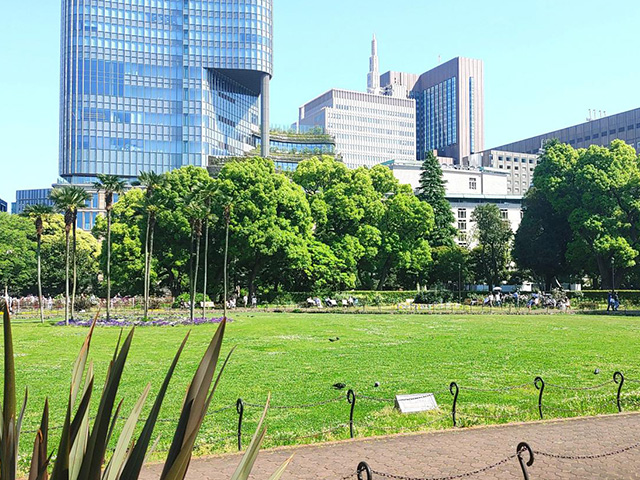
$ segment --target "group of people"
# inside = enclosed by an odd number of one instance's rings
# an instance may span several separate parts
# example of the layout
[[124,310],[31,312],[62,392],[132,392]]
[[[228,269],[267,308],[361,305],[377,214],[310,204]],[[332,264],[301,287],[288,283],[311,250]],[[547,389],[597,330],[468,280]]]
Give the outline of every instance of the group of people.
[[[323,308],[323,302],[320,298],[316,296],[317,297],[307,297],[306,303],[307,307]],[[346,299],[342,299],[341,303],[343,307],[347,308],[350,307],[354,307],[358,305],[358,299],[351,296]],[[327,307],[334,308],[340,306],[337,300],[328,297],[324,299],[324,303]]]
[[545,308],[559,309],[565,311],[571,309],[571,301],[567,295],[557,298],[550,294],[545,294],[533,293],[529,296],[519,294],[517,291],[510,294],[503,293],[500,291],[495,291],[488,294],[483,300],[483,305],[487,307],[501,307],[506,304],[520,306],[521,302],[530,310],[540,307]]

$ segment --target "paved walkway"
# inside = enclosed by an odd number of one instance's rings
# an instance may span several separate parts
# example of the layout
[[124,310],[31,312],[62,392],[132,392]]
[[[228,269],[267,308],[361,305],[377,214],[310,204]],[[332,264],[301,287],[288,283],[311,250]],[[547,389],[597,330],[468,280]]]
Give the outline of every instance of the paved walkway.
[[[260,453],[252,478],[256,480],[267,480],[275,469],[294,452],[295,456],[284,476],[284,480],[340,480],[355,472],[359,461],[367,461],[374,471],[415,478],[445,477],[475,471],[515,454],[516,446],[523,441],[528,442],[535,451],[572,456],[596,455],[613,452],[637,443],[637,447],[616,455],[592,459],[560,459],[536,455],[534,464],[528,468],[531,480],[554,479],[640,479],[640,414],[622,414],[616,415],[567,420],[446,431],[421,434],[411,434],[269,450]],[[229,480],[241,457],[235,454],[193,460],[186,480]],[[517,459],[513,458],[498,467],[473,476],[478,479],[523,479]],[[151,464],[143,470],[142,480],[158,479],[162,467]],[[384,478],[374,474],[373,479]]]

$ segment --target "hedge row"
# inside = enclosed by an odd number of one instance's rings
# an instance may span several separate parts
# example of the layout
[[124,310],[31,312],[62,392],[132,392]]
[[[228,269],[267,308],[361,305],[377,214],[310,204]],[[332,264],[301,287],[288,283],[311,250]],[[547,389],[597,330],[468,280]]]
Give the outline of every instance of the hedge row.
[[[414,300],[418,303],[431,304],[452,302],[458,300],[458,292],[446,290],[434,290],[424,291],[408,290],[406,291],[350,291],[319,295],[308,292],[297,292],[279,293],[269,298],[262,298],[260,302],[278,306],[293,305],[304,305],[307,298],[314,298],[318,295],[323,302],[327,296],[340,302],[351,297],[358,300],[358,305],[379,306],[395,305],[410,300]],[[594,304],[606,303],[609,291],[603,290],[587,290],[579,292],[565,292],[575,306],[586,304]],[[622,305],[640,305],[640,290],[623,290],[617,291]],[[481,299],[488,293],[477,292],[462,292],[462,301],[468,298]]]

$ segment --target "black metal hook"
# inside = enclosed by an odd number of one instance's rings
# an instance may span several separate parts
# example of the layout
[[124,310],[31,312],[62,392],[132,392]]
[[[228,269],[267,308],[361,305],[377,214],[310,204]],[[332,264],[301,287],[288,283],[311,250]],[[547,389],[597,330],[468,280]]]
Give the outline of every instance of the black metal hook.
[[350,428],[350,436],[353,440],[354,436],[354,412],[356,401],[356,396],[355,392],[351,389],[347,392],[347,400],[350,405],[351,405],[350,412],[350,420],[349,424]]
[[451,382],[449,389],[451,394],[454,395],[454,398],[452,406],[452,416],[453,426],[455,427],[457,426],[456,413],[457,402],[459,393],[459,388],[456,382]]
[[537,377],[536,377],[534,381],[534,385],[536,389],[540,390],[538,401],[538,406],[540,418],[542,421],[543,417],[542,406],[542,402],[545,385],[545,383],[543,379],[539,376]]
[[242,427],[244,411],[244,404],[243,400],[239,397],[236,404],[236,409],[239,416],[238,423],[237,437],[238,447],[238,451],[242,451]]
[[623,374],[618,371],[614,373],[613,377],[615,384],[619,384],[617,394],[617,405],[619,413],[623,412],[622,411],[621,402],[621,393],[624,383],[625,379]]
[[[371,469],[369,465],[365,462],[360,462],[360,463],[357,468],[357,476],[358,480],[372,480],[373,476],[372,470]],[[363,478],[362,473],[366,473],[366,478]]]
[[[534,455],[533,451],[529,445],[525,442],[521,442],[517,447],[517,457],[521,467],[524,476],[524,480],[529,480],[529,476],[528,474],[527,467],[533,466],[534,460]],[[529,455],[529,459],[526,463],[523,458],[523,453],[526,451]]]

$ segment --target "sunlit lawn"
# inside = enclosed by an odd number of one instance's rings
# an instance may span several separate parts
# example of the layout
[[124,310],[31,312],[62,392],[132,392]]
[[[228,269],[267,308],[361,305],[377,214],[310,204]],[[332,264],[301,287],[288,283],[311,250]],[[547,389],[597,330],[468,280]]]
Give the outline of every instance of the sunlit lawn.
[[[312,408],[270,410],[267,446],[348,438],[349,428],[342,427],[330,433],[315,434],[348,423],[350,413],[345,393],[350,387],[358,394],[391,400],[397,394],[435,392],[441,411],[402,416],[393,409],[393,403],[358,398],[355,409],[356,434],[360,436],[390,433],[397,431],[451,428],[449,382],[456,381],[461,387],[458,403],[459,421],[463,425],[538,419],[537,392],[533,387],[533,379],[540,374],[548,384],[589,387],[609,381],[616,370],[621,370],[628,379],[640,379],[640,318],[570,315],[511,316],[323,314],[297,314],[237,313],[228,328],[223,355],[237,345],[211,409],[234,407],[208,416],[197,444],[197,454],[230,451],[238,447],[233,436],[237,427],[236,399],[241,398],[248,403],[262,404],[270,391],[274,407],[338,400],[334,403]],[[62,424],[68,394],[71,366],[87,332],[85,328],[19,323],[14,326],[18,388],[29,387],[29,406],[23,430],[31,431],[38,423],[45,396],[50,397],[52,427]],[[148,381],[156,392],[182,338],[191,329],[184,327],[138,327],[118,396],[126,398],[123,413],[127,414]],[[194,327],[167,395],[156,432],[162,435],[158,450],[167,450],[186,387],[216,327],[209,325]],[[616,385],[612,383],[592,391],[563,391],[547,384],[544,401],[547,417],[615,412]],[[93,338],[92,354],[98,377],[96,384],[101,386],[120,331],[116,328],[99,328]],[[623,405],[640,407],[640,383],[625,383]],[[246,406],[243,443],[247,444],[261,410]],[[528,386],[504,392],[476,392],[464,387],[495,388],[524,384]],[[24,434],[21,442],[23,455],[32,447],[33,433]],[[343,382],[348,388],[337,392],[332,386]],[[55,429],[51,440],[58,441]]]

